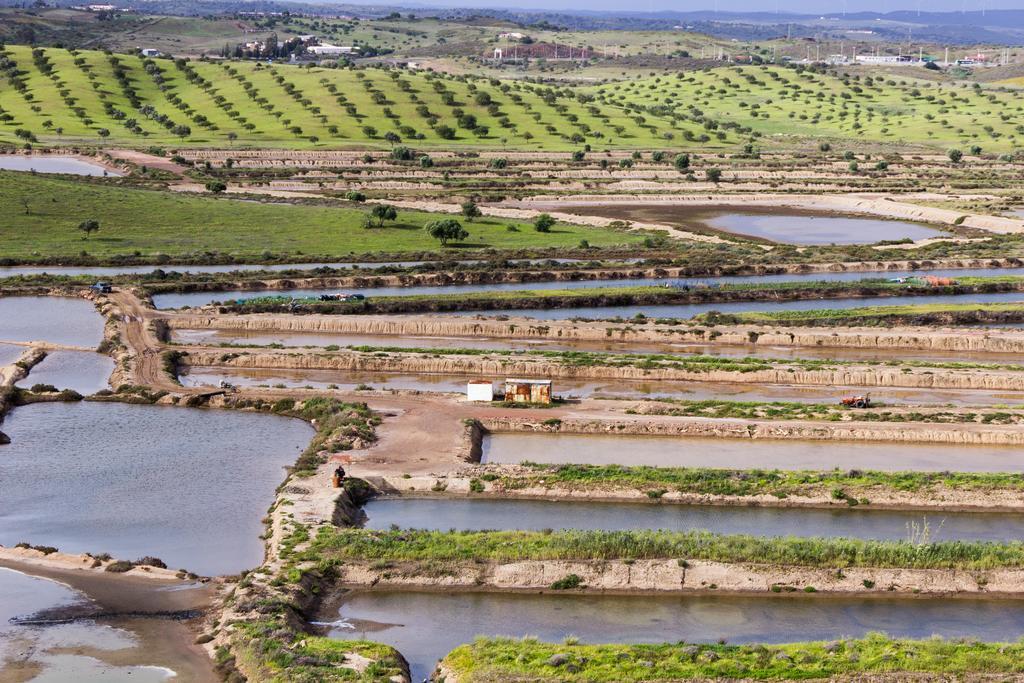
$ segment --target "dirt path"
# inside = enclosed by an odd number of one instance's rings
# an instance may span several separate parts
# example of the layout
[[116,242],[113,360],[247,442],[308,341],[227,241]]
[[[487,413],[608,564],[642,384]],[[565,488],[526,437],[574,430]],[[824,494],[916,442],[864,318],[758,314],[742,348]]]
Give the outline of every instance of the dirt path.
[[115,304],[120,313],[118,327],[122,340],[128,347],[132,356],[132,383],[147,386],[155,390],[160,390],[192,393],[196,391],[176,385],[163,371],[161,353],[164,346],[152,331],[150,322],[159,316],[158,312],[148,307],[136,296],[126,290],[118,290],[109,295],[110,301]]

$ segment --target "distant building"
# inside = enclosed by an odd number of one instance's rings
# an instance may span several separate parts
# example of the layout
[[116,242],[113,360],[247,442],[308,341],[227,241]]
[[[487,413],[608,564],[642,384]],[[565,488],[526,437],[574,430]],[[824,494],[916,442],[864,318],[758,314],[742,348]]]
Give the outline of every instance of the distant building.
[[298,40],[304,43],[309,43],[316,42],[317,39],[315,35],[308,34],[304,35],[297,36]]
[[526,38],[528,36],[526,34],[519,32],[503,32],[498,34],[498,40],[520,41]]
[[161,51],[153,48],[144,48],[140,50],[140,54],[145,57],[158,57],[162,54]]
[[857,55],[854,60],[860,64],[897,64],[904,60],[900,56],[892,55]]
[[354,54],[359,52],[360,48],[356,46],[336,46],[328,44],[308,46],[306,49],[309,53],[319,56],[333,56]]
[[552,403],[552,380],[512,379],[506,379],[504,400],[508,402],[541,403]]

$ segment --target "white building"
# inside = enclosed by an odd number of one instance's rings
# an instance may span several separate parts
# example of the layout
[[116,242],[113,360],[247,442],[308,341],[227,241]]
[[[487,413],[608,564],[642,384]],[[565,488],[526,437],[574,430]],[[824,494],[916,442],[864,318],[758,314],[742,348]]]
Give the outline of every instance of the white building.
[[157,57],[161,55],[161,53],[159,50],[151,48],[145,48],[140,50],[140,54],[144,57]]
[[358,52],[360,48],[356,46],[336,46],[328,44],[322,44],[306,47],[307,51],[312,54],[319,56],[333,56],[353,54]]
[[862,64],[897,64],[904,60],[901,57],[893,55],[858,55],[854,58],[856,62]]
[[475,402],[491,402],[494,398],[494,389],[492,381],[482,380],[470,380],[467,385],[467,400]]

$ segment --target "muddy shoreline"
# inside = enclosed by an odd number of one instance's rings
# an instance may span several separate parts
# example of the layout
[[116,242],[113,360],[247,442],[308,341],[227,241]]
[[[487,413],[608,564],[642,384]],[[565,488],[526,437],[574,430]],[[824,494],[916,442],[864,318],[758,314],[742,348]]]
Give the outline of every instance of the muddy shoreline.
[[213,606],[216,590],[214,584],[196,584],[190,581],[164,580],[89,571],[20,561],[5,556],[0,558],[0,566],[31,576],[55,581],[85,595],[89,602],[46,611],[38,615],[28,615],[48,623],[64,623],[69,620],[91,620],[127,631],[135,637],[137,644],[129,648],[116,650],[95,650],[91,648],[75,648],[82,654],[96,658],[112,666],[158,665],[175,671],[177,681],[184,683],[213,683],[219,679],[214,672],[213,663],[204,648],[194,643],[206,614]]

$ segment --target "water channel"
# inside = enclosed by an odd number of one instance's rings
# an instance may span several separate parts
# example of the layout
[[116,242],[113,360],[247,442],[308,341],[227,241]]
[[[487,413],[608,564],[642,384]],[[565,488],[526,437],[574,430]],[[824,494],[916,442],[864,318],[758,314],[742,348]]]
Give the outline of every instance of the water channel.
[[96,347],[102,339],[104,322],[91,302],[84,299],[65,297],[33,296],[17,296],[13,297],[0,297],[0,340],[21,342],[34,341],[46,341],[50,343],[86,347]]
[[743,597],[682,595],[632,596],[536,594],[381,592],[353,592],[342,604],[328,633],[334,638],[365,638],[393,645],[410,661],[413,681],[425,680],[440,659],[454,648],[481,635],[518,637],[531,636],[555,643],[573,635],[585,643],[714,642],[723,637],[730,643],[778,643],[858,637],[877,630],[895,637],[973,637],[988,641],[1014,641],[1024,635],[1024,601],[992,601],[972,599],[883,599]]
[[100,164],[88,161],[74,156],[54,155],[14,155],[0,154],[0,170],[57,174],[64,174],[88,176],[98,176],[121,177],[121,173],[104,167]]

